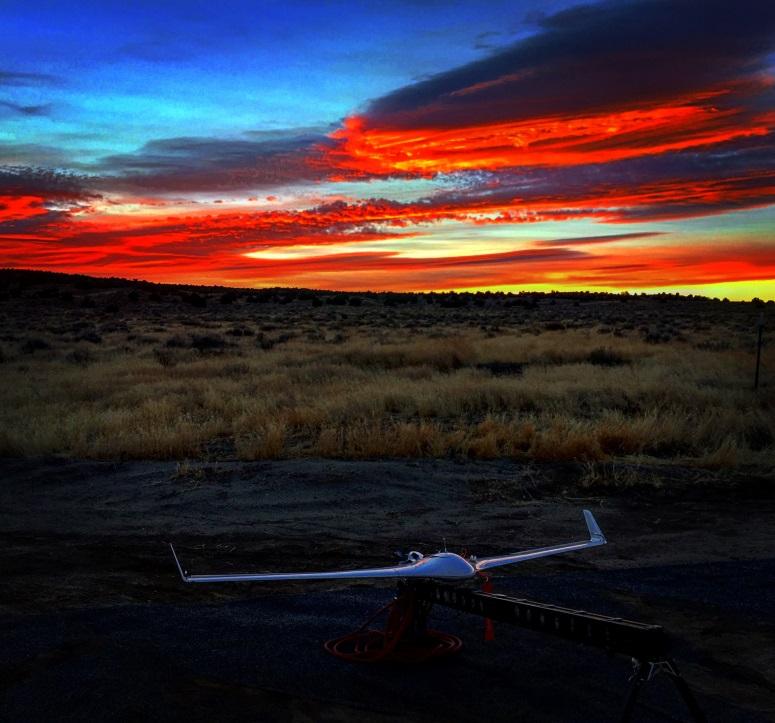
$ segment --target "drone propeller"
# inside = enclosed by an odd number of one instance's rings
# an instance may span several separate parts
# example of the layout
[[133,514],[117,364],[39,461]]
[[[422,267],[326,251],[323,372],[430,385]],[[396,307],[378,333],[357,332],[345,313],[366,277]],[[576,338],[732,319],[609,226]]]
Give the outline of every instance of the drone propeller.
[[478,560],[473,557],[465,559],[459,555],[445,551],[427,556],[413,550],[406,557],[406,562],[392,567],[320,572],[260,573],[227,573],[190,575],[183,567],[171,543],[170,547],[181,578],[185,583],[209,583],[232,582],[329,580],[376,578],[423,578],[460,580],[472,578],[486,570],[529,560],[606,544],[606,540],[590,510],[584,510],[584,516],[589,534],[589,539],[577,542],[527,550],[506,555]]

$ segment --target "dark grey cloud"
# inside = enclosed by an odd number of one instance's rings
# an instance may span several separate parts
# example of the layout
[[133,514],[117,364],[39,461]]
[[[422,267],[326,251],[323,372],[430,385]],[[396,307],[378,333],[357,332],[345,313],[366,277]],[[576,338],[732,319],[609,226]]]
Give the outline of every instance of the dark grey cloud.
[[626,233],[563,238],[540,240],[534,242],[535,245],[540,246],[552,247],[559,246],[578,246],[611,243],[626,240],[631,240],[643,238],[649,238],[664,235],[660,232],[632,232]]
[[[42,213],[22,219],[16,219],[5,221],[0,221],[0,237],[22,234],[27,235],[38,233],[44,233],[47,231],[57,229],[58,225],[69,217],[69,212],[65,211],[46,211]],[[4,204],[0,203],[0,216],[2,215],[3,205]]]
[[225,191],[243,188],[279,186],[288,183],[317,180],[325,177],[327,169],[315,165],[316,148],[330,144],[327,135],[311,132],[284,134],[278,131],[262,137],[259,132],[253,132],[253,137],[238,139],[227,139],[200,137],[183,137],[160,139],[149,142],[135,153],[106,156],[93,166],[94,173],[102,174],[101,186],[113,188],[143,188],[158,191]]
[[474,49],[492,49],[496,47],[500,44],[497,40],[499,38],[504,34],[499,31],[484,31],[477,35],[474,40]]
[[541,19],[539,33],[493,55],[392,92],[372,102],[365,115],[374,125],[396,127],[445,127],[573,113],[648,104],[751,77],[766,70],[767,56],[775,46],[775,4],[769,0],[743,0],[733,3],[726,0],[641,0],[634,2],[610,2],[573,8]]
[[52,109],[51,104],[31,105],[24,105],[5,100],[0,100],[0,118],[4,114],[10,115],[33,116],[45,116],[49,115]]
[[558,260],[576,259],[588,256],[585,252],[562,248],[552,248],[543,250],[536,250],[530,249],[465,257],[450,257],[439,259],[424,259],[422,264],[430,266],[438,265],[443,266],[469,266],[519,263],[540,262]]
[[0,196],[38,196],[55,201],[85,200],[96,197],[95,193],[89,189],[89,179],[74,173],[29,166],[0,165]]
[[57,76],[43,73],[23,72],[0,70],[0,86],[33,86],[58,85],[62,83],[62,79]]

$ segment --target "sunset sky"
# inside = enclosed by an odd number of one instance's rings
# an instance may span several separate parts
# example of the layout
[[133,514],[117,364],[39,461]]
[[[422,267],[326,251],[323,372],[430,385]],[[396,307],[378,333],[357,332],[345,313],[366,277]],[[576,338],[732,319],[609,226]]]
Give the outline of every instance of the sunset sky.
[[583,5],[555,0],[462,3],[410,0],[362,2],[102,2],[0,3],[0,266],[190,283],[365,290],[538,290],[675,291],[738,299],[775,298],[775,1],[622,1]]

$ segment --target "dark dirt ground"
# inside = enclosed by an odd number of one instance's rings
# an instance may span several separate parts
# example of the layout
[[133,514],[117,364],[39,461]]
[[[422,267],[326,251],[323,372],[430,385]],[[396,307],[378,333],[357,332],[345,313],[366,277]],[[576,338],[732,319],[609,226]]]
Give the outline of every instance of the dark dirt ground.
[[[527,466],[506,462],[343,462],[312,460],[247,463],[90,462],[50,459],[0,461],[0,568],[0,721],[72,720],[450,720],[615,721],[624,699],[630,669],[628,660],[499,624],[494,642],[482,641],[482,620],[440,608],[432,613],[434,626],[462,635],[465,649],[455,658],[414,667],[358,666],[330,658],[320,644],[351,629],[393,596],[389,584],[357,584],[185,586],[176,575],[165,541],[174,540],[191,570],[300,569],[394,564],[394,549],[436,551],[445,537],[448,548],[486,554],[575,539],[584,532],[581,507],[593,509],[610,542],[606,547],[520,565],[495,579],[495,591],[664,625],[674,638],[676,659],[712,721],[775,721],[775,499],[767,485],[725,485],[676,468],[643,469],[644,476],[664,484],[620,491],[579,488],[572,466]],[[636,721],[686,719],[682,703],[664,679],[647,687]]]

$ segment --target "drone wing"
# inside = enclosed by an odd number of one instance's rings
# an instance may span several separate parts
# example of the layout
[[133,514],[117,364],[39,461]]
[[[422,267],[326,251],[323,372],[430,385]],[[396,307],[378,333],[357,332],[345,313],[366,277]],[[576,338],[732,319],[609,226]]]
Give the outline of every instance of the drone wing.
[[233,582],[334,580],[366,578],[453,577],[438,569],[431,557],[422,558],[416,562],[390,567],[336,571],[284,573],[238,573],[191,575],[184,568],[175,552],[174,547],[169,544],[182,580],[187,583],[210,583]]
[[536,548],[508,555],[478,560],[475,564],[476,571],[482,571],[501,566],[508,565],[534,559],[588,548],[603,545],[607,542],[592,513],[588,510],[583,511],[589,534],[588,540],[540,548]]

